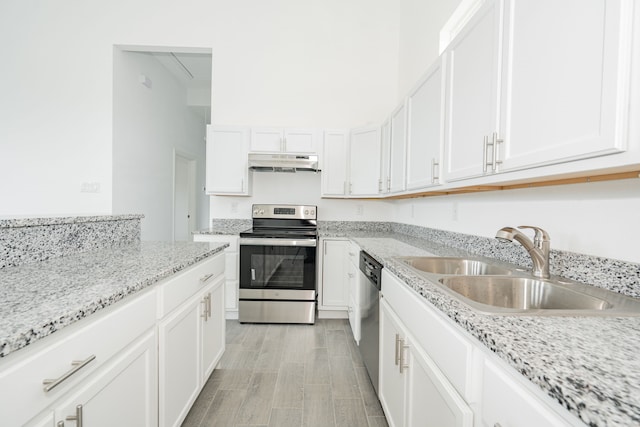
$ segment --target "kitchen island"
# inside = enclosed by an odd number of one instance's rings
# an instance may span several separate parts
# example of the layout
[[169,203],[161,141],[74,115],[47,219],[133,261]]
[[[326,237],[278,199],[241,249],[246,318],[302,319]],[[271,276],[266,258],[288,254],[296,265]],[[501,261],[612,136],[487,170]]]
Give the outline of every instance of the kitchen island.
[[0,357],[3,357],[121,300],[204,259],[224,250],[226,246],[187,242],[142,242],[115,249],[103,249],[50,259],[45,261],[0,269]]

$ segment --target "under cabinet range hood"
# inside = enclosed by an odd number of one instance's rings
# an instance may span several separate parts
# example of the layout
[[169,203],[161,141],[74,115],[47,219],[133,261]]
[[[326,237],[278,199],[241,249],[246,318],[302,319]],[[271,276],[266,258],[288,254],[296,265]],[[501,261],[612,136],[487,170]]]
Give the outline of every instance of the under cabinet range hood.
[[248,154],[248,166],[250,170],[262,172],[287,172],[308,171],[319,172],[318,165],[318,156],[313,154],[275,153],[258,153],[252,152]]

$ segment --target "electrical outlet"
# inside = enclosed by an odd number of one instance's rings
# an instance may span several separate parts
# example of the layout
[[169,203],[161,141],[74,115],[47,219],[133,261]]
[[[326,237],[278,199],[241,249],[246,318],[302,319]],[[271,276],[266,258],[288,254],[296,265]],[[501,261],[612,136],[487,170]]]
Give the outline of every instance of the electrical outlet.
[[231,212],[233,213],[237,213],[238,211],[238,202],[232,202],[231,205]]
[[356,215],[361,216],[364,214],[364,206],[360,204],[359,203],[356,207]]
[[453,202],[452,207],[452,220],[454,221],[458,221],[458,216],[459,218],[458,211],[458,204],[457,202]]
[[413,204],[411,204],[411,218],[415,218],[415,205]]

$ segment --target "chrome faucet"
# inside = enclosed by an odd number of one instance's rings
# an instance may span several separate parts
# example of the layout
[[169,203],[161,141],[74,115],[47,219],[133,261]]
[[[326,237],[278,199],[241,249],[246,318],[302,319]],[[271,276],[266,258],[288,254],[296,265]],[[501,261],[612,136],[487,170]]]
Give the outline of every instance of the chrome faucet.
[[545,278],[550,278],[549,267],[550,243],[549,234],[544,230],[538,227],[532,226],[519,226],[518,228],[522,229],[526,228],[535,230],[533,242],[523,233],[517,229],[512,227],[505,227],[498,230],[495,237],[499,240],[505,242],[510,242],[515,239],[527,250],[532,259],[533,265],[532,274],[534,277]]

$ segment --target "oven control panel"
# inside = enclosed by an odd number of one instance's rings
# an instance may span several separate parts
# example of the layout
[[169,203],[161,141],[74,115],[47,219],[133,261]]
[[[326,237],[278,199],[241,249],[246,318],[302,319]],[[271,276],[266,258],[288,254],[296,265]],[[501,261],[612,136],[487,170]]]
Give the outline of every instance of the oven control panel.
[[257,204],[252,207],[252,218],[283,219],[309,219],[313,220],[317,219],[317,206],[301,205],[283,205]]

